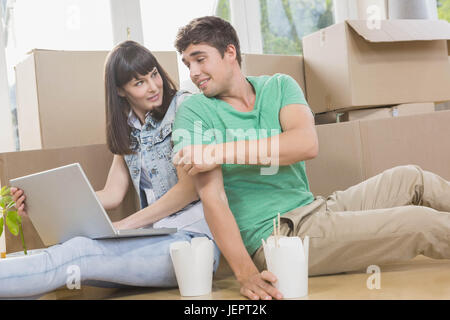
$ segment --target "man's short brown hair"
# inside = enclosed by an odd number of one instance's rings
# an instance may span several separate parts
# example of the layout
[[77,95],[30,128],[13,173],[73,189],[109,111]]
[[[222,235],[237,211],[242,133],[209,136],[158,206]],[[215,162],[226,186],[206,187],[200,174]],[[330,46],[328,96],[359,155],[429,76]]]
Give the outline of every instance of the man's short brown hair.
[[228,45],[232,44],[236,49],[236,57],[240,67],[241,65],[241,57],[239,40],[236,31],[230,23],[216,16],[205,16],[193,20],[185,26],[179,29],[175,42],[175,46],[180,54],[187,49],[188,45],[195,44],[205,43],[217,49],[223,58]]

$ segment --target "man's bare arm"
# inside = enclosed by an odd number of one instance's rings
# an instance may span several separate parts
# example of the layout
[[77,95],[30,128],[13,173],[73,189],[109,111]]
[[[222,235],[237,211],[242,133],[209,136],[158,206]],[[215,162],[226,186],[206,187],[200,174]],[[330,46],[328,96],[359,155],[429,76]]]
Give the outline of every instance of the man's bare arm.
[[267,282],[275,282],[276,278],[273,274],[267,271],[260,273],[253,262],[245,247],[237,224],[229,207],[223,184],[223,179],[221,167],[199,174],[194,177],[194,183],[198,194],[203,204],[206,220],[217,244],[222,253],[227,260],[237,279],[241,285],[241,294],[251,299],[270,299],[271,297],[282,298],[281,294],[277,289]]
[[[297,162],[311,159],[317,156],[319,148],[318,143],[318,139],[315,127],[313,116],[308,106],[297,104],[292,104],[282,108],[280,112],[280,124],[282,129],[282,133],[274,136],[257,140],[245,140],[234,142],[229,142],[212,146],[189,146],[184,148],[177,153],[174,158],[175,165],[182,165],[184,169],[190,175],[194,175],[200,172],[205,172],[213,169],[219,165],[225,163],[259,165],[289,165]],[[203,156],[193,156],[197,152],[201,152]]]
[[[250,140],[235,142],[229,142],[221,145],[217,145],[216,148],[221,150],[222,158],[221,156],[222,163],[247,164],[266,165],[268,159],[272,159],[277,158],[278,165],[289,165],[300,161],[312,159],[318,155],[318,140],[315,128],[314,118],[308,106],[296,104],[292,104],[282,108],[279,116],[282,133],[274,136],[257,140]],[[234,154],[226,153],[227,147],[230,151],[234,147]],[[268,158],[261,157],[261,155],[266,156]]]

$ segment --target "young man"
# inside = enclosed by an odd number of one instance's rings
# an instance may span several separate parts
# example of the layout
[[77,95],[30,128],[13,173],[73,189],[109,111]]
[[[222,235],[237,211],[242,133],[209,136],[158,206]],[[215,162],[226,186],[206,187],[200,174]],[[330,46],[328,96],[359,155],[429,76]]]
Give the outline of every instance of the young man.
[[281,212],[281,234],[289,236],[310,236],[309,275],[318,275],[365,269],[370,265],[410,259],[420,254],[435,258],[450,258],[450,182],[416,166],[402,166],[391,169],[344,191],[338,191],[326,198],[313,196],[310,191],[304,161],[315,157],[319,151],[313,116],[300,88],[291,77],[279,74],[273,76],[245,77],[240,68],[241,61],[239,43],[235,30],[228,22],[216,17],[204,17],[193,20],[179,31],[175,44],[190,72],[191,79],[203,93],[186,99],[175,117],[173,136],[175,157],[173,161],[193,176],[197,191],[203,203],[206,219],[219,247],[241,285],[241,294],[253,299],[282,298],[280,292],[272,286],[276,279],[266,268],[261,240],[269,237],[273,229],[272,220]]

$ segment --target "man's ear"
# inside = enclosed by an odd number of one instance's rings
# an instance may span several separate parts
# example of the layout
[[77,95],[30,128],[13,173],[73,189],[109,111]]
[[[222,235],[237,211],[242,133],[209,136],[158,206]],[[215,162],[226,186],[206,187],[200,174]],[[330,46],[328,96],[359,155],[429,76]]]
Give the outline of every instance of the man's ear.
[[233,44],[229,44],[226,49],[225,51],[225,55],[231,59],[229,60],[237,60],[236,53],[236,49],[234,45]]

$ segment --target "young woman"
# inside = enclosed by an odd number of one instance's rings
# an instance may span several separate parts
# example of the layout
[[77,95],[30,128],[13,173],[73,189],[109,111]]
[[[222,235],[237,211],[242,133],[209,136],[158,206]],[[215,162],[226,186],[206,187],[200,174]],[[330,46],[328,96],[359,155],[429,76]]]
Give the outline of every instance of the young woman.
[[[114,224],[117,229],[130,229],[143,227],[151,224],[155,227],[178,227],[178,233],[162,236],[116,239],[94,240],[83,237],[76,237],[60,245],[55,245],[35,254],[18,258],[0,260],[0,297],[21,297],[37,295],[53,290],[66,284],[69,270],[74,270],[73,265],[78,267],[82,283],[103,286],[127,285],[153,287],[173,287],[177,284],[169,252],[170,243],[177,241],[189,241],[195,237],[212,237],[203,215],[203,210],[190,177],[182,170],[177,170],[172,163],[171,133],[175,112],[188,93],[178,90],[149,50],[133,41],[126,41],[115,47],[108,56],[105,66],[106,113],[107,125],[107,144],[114,156],[104,189],[96,193],[105,210],[116,208],[123,200],[131,180],[139,196],[141,210]],[[10,188],[20,215],[27,216],[25,197],[21,189]],[[217,268],[220,253],[215,245],[214,272]]]

